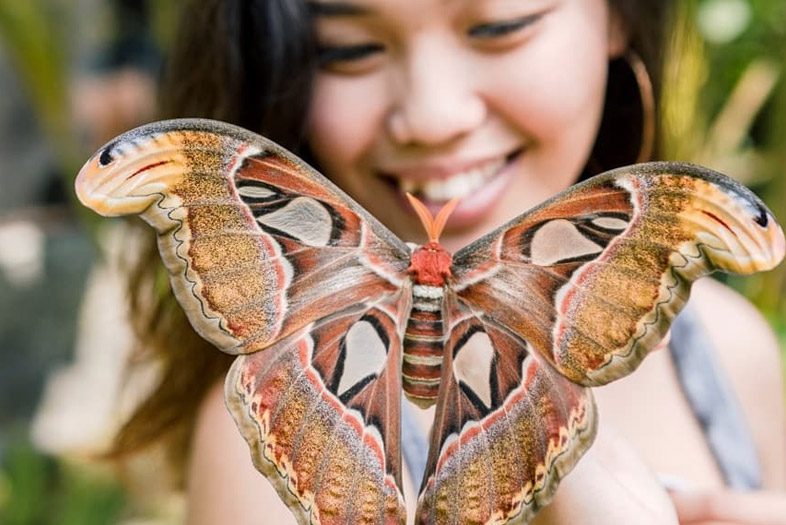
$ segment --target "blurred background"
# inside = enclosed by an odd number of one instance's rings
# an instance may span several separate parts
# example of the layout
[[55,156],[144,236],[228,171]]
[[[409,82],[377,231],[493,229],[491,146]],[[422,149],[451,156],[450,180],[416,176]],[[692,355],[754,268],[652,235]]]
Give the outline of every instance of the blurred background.
[[[103,253],[131,250],[119,224],[108,226],[75,204],[71,183],[79,167],[98,147],[118,133],[154,118],[156,80],[176,20],[178,0],[0,0],[0,522],[7,524],[177,524],[181,503],[151,462],[132,465],[122,473],[95,459],[154,370],[120,381],[120,371],[128,359],[128,329],[123,319],[121,289],[117,281],[117,261]],[[786,2],[779,0],[679,0],[679,29],[673,41],[662,103],[664,158],[698,162],[738,178],[763,197],[782,224],[786,222]],[[786,350],[786,265],[766,274],[727,281],[753,301],[771,322]],[[129,483],[129,479],[143,477],[152,470],[147,483]]]

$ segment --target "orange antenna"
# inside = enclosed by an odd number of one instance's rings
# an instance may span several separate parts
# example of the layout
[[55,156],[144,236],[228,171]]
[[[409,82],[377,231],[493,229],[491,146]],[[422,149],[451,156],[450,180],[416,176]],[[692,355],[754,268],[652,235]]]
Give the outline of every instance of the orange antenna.
[[437,242],[443,230],[450,215],[454,210],[460,199],[456,197],[452,199],[444,205],[435,218],[424,204],[414,196],[407,192],[406,195],[413,208],[421,220],[430,242]]

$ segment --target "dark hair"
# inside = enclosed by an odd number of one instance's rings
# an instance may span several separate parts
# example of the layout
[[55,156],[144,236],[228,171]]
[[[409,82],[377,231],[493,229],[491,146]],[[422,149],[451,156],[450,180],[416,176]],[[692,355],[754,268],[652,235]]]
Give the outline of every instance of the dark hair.
[[[183,11],[179,31],[169,55],[160,96],[161,117],[207,117],[231,122],[261,133],[299,154],[305,155],[304,124],[316,62],[307,2],[292,0],[190,0]],[[221,378],[234,358],[220,352],[196,335],[166,285],[166,274],[157,255],[154,240],[150,234],[147,249],[140,253],[129,274],[129,295],[139,354],[163,360],[162,374],[157,388],[149,395],[119,432],[109,456],[119,458],[156,442],[165,442],[178,473],[183,471],[197,410],[208,388]],[[585,172],[589,174],[634,161],[642,112],[635,109],[639,89],[625,78],[625,65],[617,61],[611,65],[606,108],[596,146]],[[640,56],[647,67],[657,96],[661,76],[664,42],[670,2],[662,0],[608,0],[630,33],[630,48]]]
[[[647,140],[645,136],[645,123],[647,111],[637,79],[630,62],[630,55],[624,55],[610,61],[603,116],[593,150],[581,175],[580,180],[607,170],[641,161],[639,154],[643,142]],[[651,83],[655,103],[659,99],[665,55],[666,31],[671,15],[671,2],[667,0],[657,2],[642,0],[609,0],[610,5],[630,35],[628,49],[641,60]],[[658,156],[657,130],[655,130],[652,147],[651,156]],[[658,126],[655,112],[653,125]]]
[[181,26],[170,53],[159,101],[161,117],[205,117],[231,122],[273,138],[277,142],[290,149],[299,149],[303,136],[303,128],[315,62],[307,2],[293,1],[270,1],[208,0],[187,2],[181,18]]

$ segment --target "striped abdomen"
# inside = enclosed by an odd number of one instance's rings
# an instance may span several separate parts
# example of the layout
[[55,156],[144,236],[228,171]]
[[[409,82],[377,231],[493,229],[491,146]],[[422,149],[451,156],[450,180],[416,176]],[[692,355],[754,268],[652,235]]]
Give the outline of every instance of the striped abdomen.
[[436,401],[440,381],[443,357],[444,336],[442,314],[442,308],[444,291],[442,287],[416,284],[413,288],[412,308],[404,337],[404,346],[402,372],[403,376],[403,388],[408,397],[414,402],[423,406],[429,406]]

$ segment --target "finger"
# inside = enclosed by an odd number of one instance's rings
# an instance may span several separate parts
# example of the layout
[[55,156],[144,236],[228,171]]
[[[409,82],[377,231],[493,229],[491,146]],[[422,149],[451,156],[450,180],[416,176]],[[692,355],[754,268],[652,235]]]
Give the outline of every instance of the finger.
[[642,524],[665,525],[678,523],[673,507],[663,487],[628,442],[611,430],[609,425],[600,425],[595,443],[573,471],[563,481],[553,503],[538,514],[533,524],[579,523],[583,525]]
[[671,494],[681,524],[688,524],[695,525],[715,522],[724,523],[738,523],[748,525],[786,525],[786,494],[778,492],[746,492],[725,490],[710,492],[677,492]]

